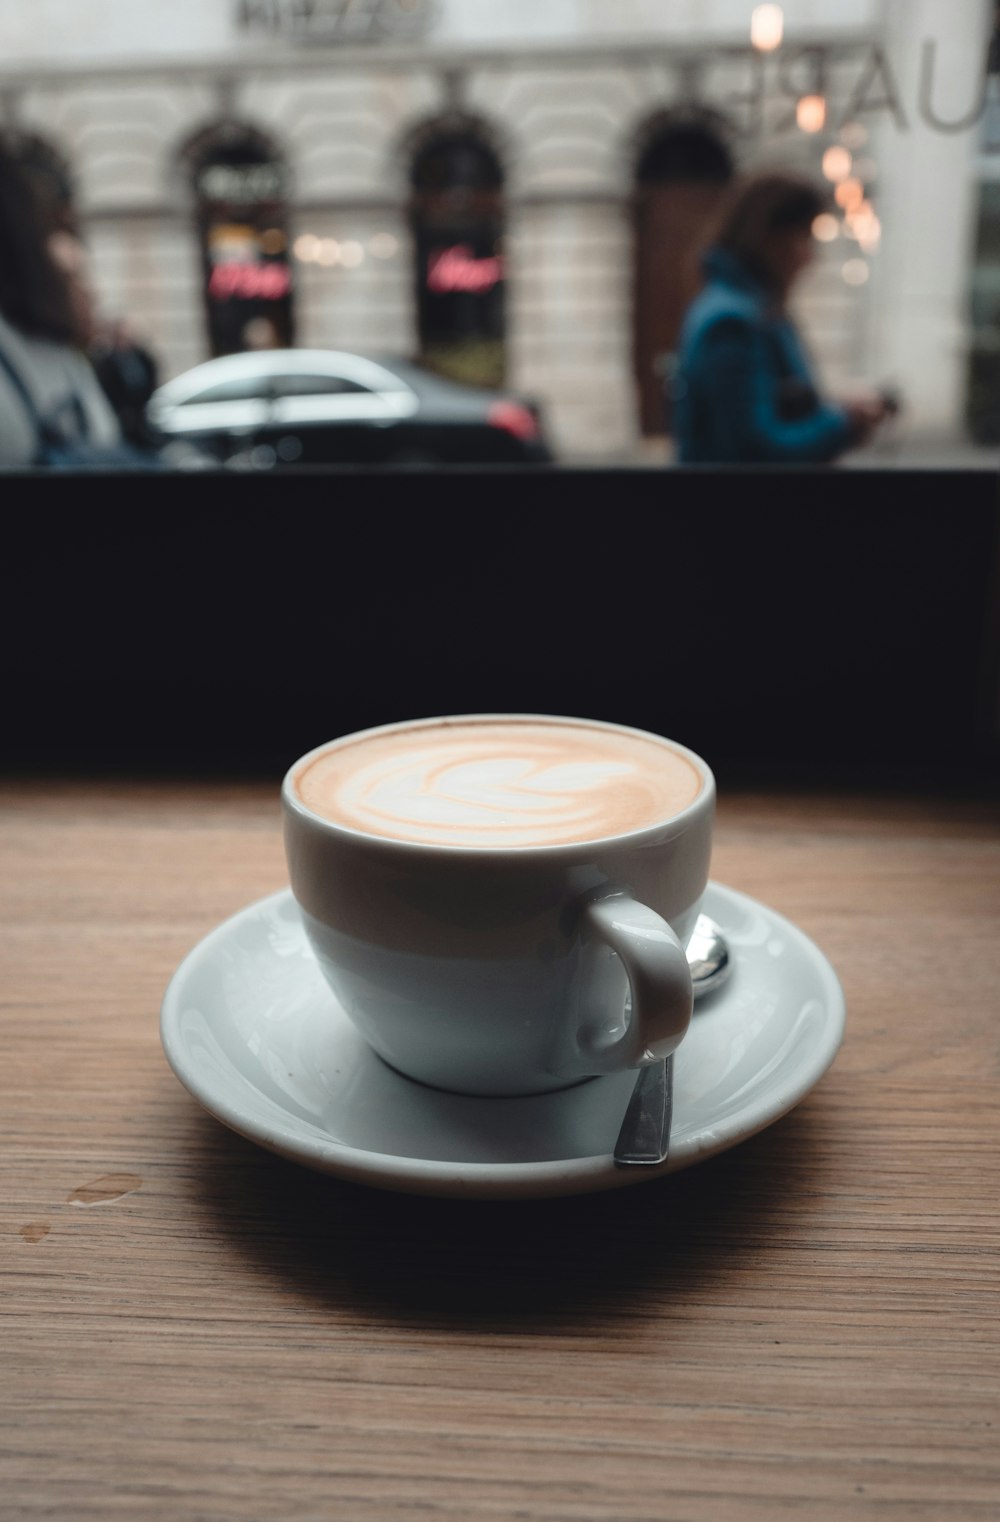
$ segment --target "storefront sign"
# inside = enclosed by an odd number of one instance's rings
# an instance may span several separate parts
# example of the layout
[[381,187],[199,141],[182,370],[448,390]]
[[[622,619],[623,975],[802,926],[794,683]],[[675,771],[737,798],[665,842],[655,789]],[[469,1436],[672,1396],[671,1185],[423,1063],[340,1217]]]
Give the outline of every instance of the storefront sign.
[[[822,130],[837,133],[849,122],[888,118],[899,131],[909,131],[915,117],[932,130],[945,135],[972,130],[985,112],[988,74],[972,80],[967,98],[943,107],[940,75],[946,75],[951,62],[946,43],[941,52],[935,39],[925,39],[921,45],[915,102],[905,98],[894,66],[885,47],[876,42],[846,49],[811,44],[767,54],[740,49],[723,50],[729,58],[747,63],[747,74],[738,89],[720,99],[702,97],[702,59],[690,64],[685,79],[685,106],[693,113],[705,108],[723,110],[740,137],[757,138],[769,130],[775,133]],[[804,100],[818,103],[805,125],[799,107]]]
[[499,256],[476,258],[468,245],[463,244],[432,252],[428,258],[427,289],[435,293],[462,292],[484,293],[494,288],[503,277],[503,259]]
[[410,40],[425,35],[433,18],[435,0],[238,0],[236,18],[238,27],[243,30],[285,36],[297,42],[341,44],[357,44]]
[[199,170],[196,181],[197,192],[203,200],[238,206],[245,206],[282,200],[285,192],[285,178],[282,164],[266,163],[238,164],[210,163]]
[[282,263],[243,263],[235,261],[227,261],[216,265],[212,270],[208,288],[209,296],[217,301],[233,298],[248,299],[278,300],[288,295],[291,287],[291,277],[289,267]]

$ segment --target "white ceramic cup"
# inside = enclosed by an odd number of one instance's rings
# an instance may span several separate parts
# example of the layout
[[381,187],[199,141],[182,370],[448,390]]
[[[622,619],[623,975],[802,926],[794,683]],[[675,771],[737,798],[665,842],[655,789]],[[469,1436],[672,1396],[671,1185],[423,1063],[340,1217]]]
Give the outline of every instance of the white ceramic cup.
[[[652,740],[685,757],[701,775],[700,791],[687,807],[655,824],[610,837],[567,844],[508,847],[442,845],[388,838],[333,822],[305,806],[295,780],[319,755],[360,738],[352,734],[311,751],[290,767],[282,787],[285,839],[291,885],[319,966],[351,1021],[379,1054],[397,1070],[428,1085],[473,1095],[522,1095],[563,1088],[591,1076],[645,1064],[676,1049],[692,1016],[692,988],[685,952],[708,878],[715,794],[713,775],[701,757],[673,742],[622,726],[536,715],[474,715],[458,719],[577,723]],[[365,736],[441,724],[438,719],[380,727]]]

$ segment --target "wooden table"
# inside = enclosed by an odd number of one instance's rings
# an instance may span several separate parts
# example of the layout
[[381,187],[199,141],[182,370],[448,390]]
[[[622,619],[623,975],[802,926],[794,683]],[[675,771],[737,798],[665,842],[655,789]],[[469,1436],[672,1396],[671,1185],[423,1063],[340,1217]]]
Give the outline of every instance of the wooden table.
[[1000,1397],[997,1284],[1000,818],[985,804],[731,795],[721,805],[713,876],[782,910],[817,940],[839,970],[848,1000],[848,1040],[835,1066],[797,1111],[742,1147],[677,1176],[616,1194],[547,1202],[477,1205],[391,1196],[317,1177],[258,1150],[203,1114],[169,1072],[158,1043],[158,1004],[172,969],[218,920],[285,882],[274,790],[253,785],[29,783],[3,786],[2,1317],[0,1517],[14,1519],[345,1519],[527,1519],[531,1522],[774,1522],[778,1519],[969,1522],[1000,1517]]

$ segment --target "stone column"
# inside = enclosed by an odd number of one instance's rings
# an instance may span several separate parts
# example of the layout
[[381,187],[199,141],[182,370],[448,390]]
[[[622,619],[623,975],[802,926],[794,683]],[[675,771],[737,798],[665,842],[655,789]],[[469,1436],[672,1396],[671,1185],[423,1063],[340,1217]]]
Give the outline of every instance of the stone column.
[[898,384],[904,396],[909,429],[926,438],[957,438],[962,436],[969,342],[969,272],[978,190],[975,160],[978,131],[974,126],[950,133],[930,124],[921,108],[921,74],[927,41],[936,43],[931,104],[941,119],[954,122],[969,113],[982,82],[990,9],[985,0],[952,0],[944,13],[938,0],[886,0],[886,49],[906,119],[906,128],[883,115],[872,143],[880,165],[878,207],[883,229],[881,249],[873,267],[870,378]]
[[631,316],[631,230],[624,207],[617,200],[553,200],[516,203],[510,208],[508,303],[509,379],[514,387],[541,400],[557,451],[570,458],[606,459],[627,453],[637,442],[637,412],[630,348]]

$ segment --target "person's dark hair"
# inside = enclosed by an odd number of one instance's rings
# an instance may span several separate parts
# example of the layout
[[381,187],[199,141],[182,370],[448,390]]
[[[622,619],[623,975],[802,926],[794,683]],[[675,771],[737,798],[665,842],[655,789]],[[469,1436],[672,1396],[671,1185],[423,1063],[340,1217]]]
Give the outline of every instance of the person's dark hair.
[[0,142],[0,314],[22,334],[76,344],[85,341],[68,278],[54,260],[47,241],[50,231],[41,205],[28,177],[12,152]]
[[829,208],[827,195],[809,180],[789,174],[771,173],[758,175],[736,183],[726,195],[713,231],[712,244],[738,256],[758,275],[769,278],[767,251],[772,234],[788,230],[808,230],[817,216]]

